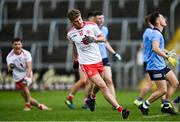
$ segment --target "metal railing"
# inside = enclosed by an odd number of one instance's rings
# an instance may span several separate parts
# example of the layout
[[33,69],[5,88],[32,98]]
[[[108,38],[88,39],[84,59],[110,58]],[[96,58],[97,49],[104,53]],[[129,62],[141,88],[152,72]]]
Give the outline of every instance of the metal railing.
[[[170,7],[170,29],[171,35],[174,33],[175,29],[174,25],[175,21],[175,10],[177,6],[180,2],[180,0],[174,0]],[[178,19],[178,21],[179,21],[179,20]]]

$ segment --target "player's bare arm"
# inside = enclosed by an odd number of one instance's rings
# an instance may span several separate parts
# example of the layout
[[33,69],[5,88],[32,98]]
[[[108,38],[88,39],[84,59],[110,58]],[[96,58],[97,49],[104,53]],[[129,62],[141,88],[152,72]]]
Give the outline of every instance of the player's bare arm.
[[95,39],[95,42],[106,42],[106,39],[103,34],[98,35]]
[[26,62],[26,68],[27,66],[26,71],[26,77],[30,78],[31,76],[32,66],[32,62],[30,61],[31,62]]
[[152,46],[152,50],[154,51],[159,55],[166,59],[168,58],[168,57],[165,52],[160,49],[159,46],[159,41],[153,41]]
[[73,50],[74,56],[74,60],[78,60],[78,56],[77,49],[74,43],[73,44]]
[[106,45],[105,43],[106,47],[110,53],[115,54],[116,53],[108,41],[106,41]]

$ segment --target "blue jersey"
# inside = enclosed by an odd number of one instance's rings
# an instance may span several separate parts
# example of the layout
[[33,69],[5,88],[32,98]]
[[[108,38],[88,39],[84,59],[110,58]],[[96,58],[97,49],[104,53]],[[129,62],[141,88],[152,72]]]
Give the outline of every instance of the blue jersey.
[[144,62],[147,62],[148,60],[148,56],[151,46],[150,47],[151,43],[152,33],[153,29],[149,27],[147,27],[144,32],[143,35],[143,47],[144,45],[143,52],[143,58]]
[[147,55],[148,56],[147,63],[147,70],[160,70],[165,68],[166,66],[164,58],[160,56],[155,52],[152,50],[152,45],[153,41],[159,41],[159,47],[163,52],[164,50],[164,38],[161,32],[156,28],[154,28],[154,30],[152,32],[152,37],[150,42],[151,42],[149,46],[151,47]]
[[[104,42],[100,43],[99,44],[99,48],[101,55],[101,56],[103,59],[108,57],[106,49],[106,46]],[[107,39],[109,32],[107,27],[106,26],[102,26],[100,29],[105,37]]]

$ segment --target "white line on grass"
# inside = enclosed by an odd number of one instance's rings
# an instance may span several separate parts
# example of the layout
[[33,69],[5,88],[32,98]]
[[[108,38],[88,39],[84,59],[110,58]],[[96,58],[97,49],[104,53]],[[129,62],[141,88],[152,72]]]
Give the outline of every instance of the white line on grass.
[[155,115],[145,116],[142,117],[145,118],[155,118],[167,116],[171,116],[168,114],[159,114]]

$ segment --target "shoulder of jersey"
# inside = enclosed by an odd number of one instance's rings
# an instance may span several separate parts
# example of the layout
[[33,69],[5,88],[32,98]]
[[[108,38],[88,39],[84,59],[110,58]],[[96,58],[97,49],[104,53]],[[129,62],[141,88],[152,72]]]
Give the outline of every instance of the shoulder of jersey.
[[84,21],[85,25],[95,25],[97,23],[86,21]]
[[67,31],[68,33],[73,30],[74,30],[74,26],[71,26]]
[[8,53],[7,57],[13,56],[14,55],[13,50],[13,49]]
[[24,49],[22,49],[22,53],[25,55],[30,54],[31,55],[29,51]]

